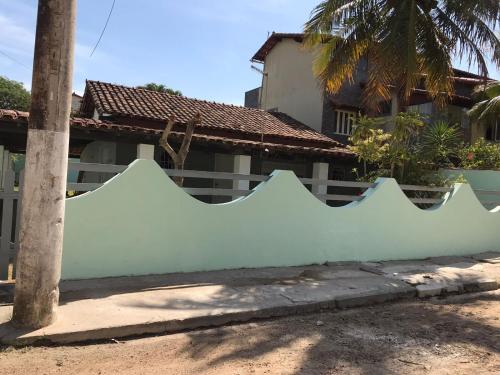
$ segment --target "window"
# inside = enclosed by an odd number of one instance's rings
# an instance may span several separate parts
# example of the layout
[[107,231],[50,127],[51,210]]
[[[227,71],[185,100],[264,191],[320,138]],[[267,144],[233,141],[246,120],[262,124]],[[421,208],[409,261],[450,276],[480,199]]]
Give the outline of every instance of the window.
[[334,116],[335,124],[334,131],[336,134],[347,135],[351,135],[356,115],[356,113],[354,112],[339,110],[334,110]]

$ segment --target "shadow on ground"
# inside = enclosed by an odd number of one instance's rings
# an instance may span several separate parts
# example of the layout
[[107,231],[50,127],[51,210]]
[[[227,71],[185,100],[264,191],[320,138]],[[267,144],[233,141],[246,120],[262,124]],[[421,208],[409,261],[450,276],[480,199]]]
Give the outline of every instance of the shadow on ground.
[[[452,357],[458,363],[461,356],[466,357],[473,351],[479,361],[486,361],[500,354],[500,330],[497,324],[492,324],[466,312],[468,306],[485,304],[485,308],[500,301],[500,293],[462,299],[426,302],[416,301],[387,304],[350,310],[336,311],[284,318],[265,322],[259,322],[239,327],[226,327],[190,333],[190,344],[181,350],[195,361],[206,360],[206,367],[223,365],[228,362],[266,362],[266,357],[279,353],[284,361],[288,360],[287,373],[300,374],[329,374],[346,369],[357,369],[356,373],[364,374],[419,373],[431,369],[430,356],[446,359]],[[298,362],[295,352],[302,347],[302,357]]]

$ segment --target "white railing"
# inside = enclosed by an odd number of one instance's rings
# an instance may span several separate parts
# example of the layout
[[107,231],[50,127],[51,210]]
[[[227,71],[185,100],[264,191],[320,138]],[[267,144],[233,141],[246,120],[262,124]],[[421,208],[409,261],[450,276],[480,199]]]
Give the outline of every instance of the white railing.
[[[187,170],[164,169],[165,173],[171,177],[176,177],[200,179],[240,181],[263,182],[268,180],[271,176],[250,174],[248,175],[223,172]],[[374,188],[377,184],[363,182],[332,180],[323,180],[308,178],[298,178],[305,186],[319,186],[334,187],[339,189],[344,188],[357,189],[360,193],[369,188]],[[228,188],[222,188],[192,187],[187,184],[183,189],[192,196],[224,196],[228,197],[241,196],[245,196],[251,193],[252,189],[244,190],[236,190]],[[73,171],[86,172],[97,172],[102,173],[117,174],[125,170],[127,166],[81,163],[70,163],[69,169]],[[348,194],[315,194],[315,196],[324,201],[342,201],[346,202],[359,201],[363,199],[362,194],[356,195]],[[453,188],[441,187],[435,187],[408,185],[399,185],[404,192],[415,191],[431,193],[444,193],[451,192]],[[68,183],[68,191],[86,192],[94,190],[103,185],[103,183],[89,183],[82,182],[78,183]],[[442,202],[442,198],[424,198],[410,197],[409,199],[416,204],[434,204]]]

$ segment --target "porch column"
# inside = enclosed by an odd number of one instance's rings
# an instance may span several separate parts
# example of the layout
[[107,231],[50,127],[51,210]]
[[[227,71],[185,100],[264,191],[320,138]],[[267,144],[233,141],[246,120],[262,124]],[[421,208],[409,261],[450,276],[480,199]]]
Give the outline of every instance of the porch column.
[[141,159],[154,160],[154,154],[155,146],[151,144],[138,144],[137,147],[137,159]]
[[[233,173],[238,174],[249,175],[251,168],[251,155],[234,155],[233,164]],[[233,180],[233,190],[249,190],[250,185],[248,180]]]
[[[329,163],[315,162],[313,165],[313,169],[312,178],[320,180],[328,180]],[[312,193],[316,195],[327,195],[327,185],[323,184],[312,184]],[[325,198],[321,198],[320,201],[326,202]]]

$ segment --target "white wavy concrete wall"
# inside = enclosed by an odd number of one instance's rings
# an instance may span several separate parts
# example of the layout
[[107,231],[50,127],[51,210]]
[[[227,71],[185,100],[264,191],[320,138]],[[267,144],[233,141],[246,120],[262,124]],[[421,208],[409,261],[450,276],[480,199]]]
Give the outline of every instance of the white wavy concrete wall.
[[477,200],[469,185],[457,185],[441,206],[426,210],[419,209],[410,202],[392,179],[380,179],[376,188],[367,190],[363,201],[336,208],[325,205],[308,192],[291,171],[275,171],[270,180],[257,186],[251,195],[226,204],[212,205],[198,201],[176,186],[153,161],[137,160],[123,173],[111,180],[99,189],[67,201],[62,274],[63,279],[77,279],[131,275],[141,275],[253,267],[290,266],[323,263],[327,261],[414,259],[435,256],[471,254],[486,251],[500,250],[500,207],[488,212]]
[[[500,171],[488,170],[472,170],[450,169],[445,169],[440,172],[447,178],[457,178],[461,176],[464,177],[473,189],[489,191],[500,191]],[[500,206],[500,195],[494,194],[481,194],[480,196],[483,201],[494,202]]]

